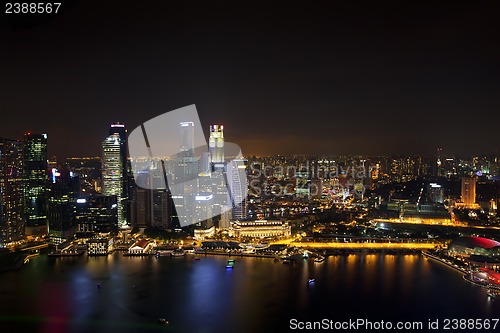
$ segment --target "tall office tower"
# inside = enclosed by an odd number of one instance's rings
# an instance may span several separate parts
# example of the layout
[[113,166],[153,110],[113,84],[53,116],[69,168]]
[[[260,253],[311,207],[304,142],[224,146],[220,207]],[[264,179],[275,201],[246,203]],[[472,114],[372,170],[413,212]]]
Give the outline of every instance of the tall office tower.
[[124,182],[123,175],[123,162],[121,138],[117,132],[109,136],[103,141],[102,148],[102,194],[106,196],[116,196],[117,202],[118,228],[122,228],[127,226],[124,209],[123,182]]
[[296,180],[296,188],[295,192],[297,196],[309,196],[311,192],[310,190],[311,186],[310,172],[308,171],[297,171],[295,176]]
[[21,239],[24,235],[23,206],[22,175],[22,151],[20,142],[16,140],[0,139],[0,248],[7,243]]
[[200,157],[199,164],[199,176],[210,176],[210,170],[211,172],[210,163],[210,153],[208,152],[203,152]]
[[229,229],[231,225],[230,225],[232,217],[232,211],[230,206],[223,206],[221,210],[222,210],[218,226],[219,229]]
[[430,183],[427,188],[427,201],[430,203],[442,203],[444,202],[443,198],[444,194],[443,188],[441,185],[434,183]]
[[471,208],[475,206],[476,200],[476,178],[474,177],[463,177],[461,183],[461,198],[463,203],[465,207]]
[[[183,209],[179,209],[178,213],[181,220],[186,221],[192,221],[194,217],[194,200],[197,190],[198,165],[198,161],[195,155],[194,138],[194,122],[180,122],[180,151],[175,160],[174,177],[175,185],[177,185],[175,192],[177,196],[182,197],[182,205]],[[170,188],[173,184],[168,184]],[[178,199],[177,204],[180,204]]]
[[217,166],[217,164],[224,164],[224,144],[223,125],[211,125],[210,128],[209,146],[209,150],[211,157],[211,162],[213,166]]
[[79,232],[99,232],[104,233],[117,231],[118,226],[117,205],[116,196],[93,195],[85,198],[80,198],[76,200],[76,221]]
[[39,235],[47,232],[47,196],[48,174],[47,169],[48,165],[47,158],[47,134],[34,134],[28,133],[24,135],[23,146],[23,186],[25,230],[27,235]]
[[136,192],[136,198],[134,202],[134,214],[132,222],[133,227],[146,227],[151,226],[152,215],[151,194],[152,190],[143,188],[138,188]]
[[437,148],[436,167],[435,175],[440,176],[445,176],[446,172],[445,171],[445,159],[443,153],[443,148]]
[[247,218],[248,209],[247,186],[247,177],[246,168],[247,160],[241,159],[233,159],[227,166],[227,181],[230,189],[229,193],[230,201],[232,207],[232,211],[233,219],[238,220],[242,220]]
[[194,122],[180,122],[179,125],[180,125],[181,139],[180,147],[180,151],[185,153],[185,152],[189,153],[186,155],[191,156],[188,154],[193,154],[194,144]]
[[130,163],[127,158],[127,131],[124,123],[119,122],[115,122],[110,125],[109,135],[118,134],[120,138],[120,155],[122,163],[122,177],[123,181],[122,186],[123,189],[121,199],[122,204],[123,208],[124,220],[127,221],[130,219],[130,207],[131,203],[130,201],[132,192],[133,182],[133,177],[131,173],[131,167]]
[[162,190],[153,190],[151,193],[153,197],[151,201],[153,206],[152,213],[153,211],[152,222],[152,226],[164,229],[170,228],[171,224],[170,220],[171,216],[170,209],[171,211],[171,199],[168,191]]
[[77,199],[80,192],[80,181],[79,177],[70,171],[69,165],[65,164],[57,169],[53,167],[50,188],[50,193],[48,201],[48,232],[51,243],[56,244],[62,243],[73,238],[76,232]]

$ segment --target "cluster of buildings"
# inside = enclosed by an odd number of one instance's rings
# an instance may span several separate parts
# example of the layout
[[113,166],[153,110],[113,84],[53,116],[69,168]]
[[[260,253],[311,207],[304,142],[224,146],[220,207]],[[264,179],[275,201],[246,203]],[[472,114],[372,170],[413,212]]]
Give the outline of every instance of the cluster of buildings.
[[[499,164],[496,157],[466,160],[445,156],[440,148],[435,159],[416,157],[377,157],[355,156],[321,157],[292,156],[252,157],[230,156],[222,125],[211,125],[207,151],[196,153],[194,122],[179,122],[178,127],[179,134],[178,154],[172,156],[141,158],[137,156],[127,157],[127,130],[124,123],[112,123],[102,145],[101,157],[71,158],[59,162],[47,156],[47,134],[26,133],[22,140],[0,139],[0,246],[6,246],[24,238],[48,235],[53,244],[63,243],[81,232],[90,238],[104,234],[111,235],[122,229],[133,227],[152,227],[162,229],[171,229],[195,224],[194,236],[199,239],[213,237],[219,229],[234,237],[287,237],[291,235],[290,224],[284,221],[294,214],[308,214],[319,208],[328,208],[335,204],[355,204],[380,213],[377,218],[392,217],[387,212],[396,212],[396,218],[417,222],[429,218],[444,224],[453,222],[460,211],[484,209],[497,215]],[[99,253],[102,242],[94,242],[95,251]],[[489,192],[478,188],[494,188]]]
[[466,262],[469,268],[469,277],[471,281],[478,282],[482,284],[500,286],[500,242],[491,239],[480,237],[471,236],[469,237],[460,237],[454,240],[449,244],[447,252],[448,255],[461,261]]
[[[172,229],[180,226],[179,219],[197,225],[197,233],[204,238],[213,235],[216,228],[228,231],[237,220],[237,229],[242,231],[248,212],[247,181],[247,161],[238,156],[225,157],[223,125],[210,126],[209,150],[196,157],[194,144],[193,122],[183,122],[178,125],[180,129],[180,152],[174,159],[154,160],[144,171],[133,174],[131,160],[127,155],[127,131],[123,123],[111,123],[108,136],[102,141],[102,154],[100,158],[69,158],[61,162],[50,160],[47,153],[48,139],[46,134],[25,133],[23,140],[0,139],[0,247],[12,245],[27,237],[33,238],[48,235],[51,243],[60,245],[80,234],[90,239],[88,246],[90,254],[101,254],[113,247],[109,235],[131,227],[154,227],[162,229]],[[174,192],[162,180],[167,175],[174,180],[171,185],[185,184],[181,189]],[[273,236],[277,233],[263,225],[269,232],[261,235]]]
[[[47,154],[48,136],[44,134],[26,133],[22,141],[18,140],[0,139],[0,246],[6,246],[27,237],[36,237],[49,235],[51,242],[58,244],[72,238],[78,231],[104,233],[115,231],[124,220],[123,202],[127,195],[127,184],[124,179],[126,160],[125,129],[123,124],[117,123],[110,127],[110,136],[103,142],[102,185],[94,185],[94,191],[90,190],[92,184],[85,179],[87,172],[77,172],[72,166],[73,162],[58,163],[49,159]],[[115,179],[120,183],[120,190],[116,190]]]

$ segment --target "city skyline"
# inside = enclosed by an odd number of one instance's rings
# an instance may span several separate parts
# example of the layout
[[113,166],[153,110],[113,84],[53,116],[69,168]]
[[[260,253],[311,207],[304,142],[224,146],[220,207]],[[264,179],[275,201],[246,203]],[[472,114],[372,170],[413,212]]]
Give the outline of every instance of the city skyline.
[[[410,149],[406,151],[354,152],[343,151],[319,153],[307,152],[300,153],[298,152],[278,152],[271,154],[260,154],[244,150],[243,156],[246,157],[297,157],[301,156],[306,157],[322,158],[349,157],[407,157],[440,158],[455,158],[467,160],[476,157],[493,157],[500,156],[499,149],[482,150],[480,149],[467,152],[461,152],[449,149],[445,149],[441,146],[436,146],[434,150],[431,149],[424,151],[417,152]],[[109,131],[103,130],[103,136],[98,138],[97,148],[93,147],[96,152],[88,154],[75,154],[62,155],[54,154],[54,148],[50,147],[55,144],[50,140],[51,144],[48,145],[47,154],[49,161],[53,161],[54,156],[60,161],[73,158],[100,158],[102,153],[101,148],[102,140],[109,136]],[[38,132],[32,131],[21,132],[13,136],[0,136],[0,139],[22,143],[22,136],[27,135],[32,133],[50,135],[50,132],[42,130]],[[214,125],[207,125],[204,129],[209,129],[204,133],[207,140],[207,147],[209,147],[208,142],[210,138],[210,127]],[[115,123],[125,124],[118,121],[112,121],[104,125],[108,126]],[[127,150],[127,158],[131,158],[130,157]]]
[[0,32],[2,42],[0,88],[0,325],[5,331],[97,333],[194,332],[242,333],[335,330],[436,332],[494,330],[500,327],[500,152],[498,143],[500,55],[500,2],[441,1],[430,3],[401,1],[209,2],[62,0],[55,2],[6,2]]
[[[124,4],[119,16],[110,7],[96,12],[92,9],[98,2],[87,1],[72,6],[51,20],[25,26],[14,17],[0,33],[7,51],[0,54],[0,60],[7,65],[0,80],[0,108],[9,117],[0,124],[1,135],[8,138],[30,131],[50,134],[52,143],[48,156],[98,156],[99,143],[107,133],[101,125],[121,120],[131,129],[158,114],[192,104],[196,104],[204,129],[210,124],[223,124],[234,129],[233,141],[250,155],[303,154],[432,154],[438,146],[457,154],[494,153],[499,101],[496,93],[500,50],[497,44],[499,24],[495,16],[499,4],[441,4],[428,8],[415,4],[393,4],[389,6],[334,4],[317,7],[272,4],[261,10],[257,6],[243,11],[228,5],[220,8],[207,4],[193,8],[180,4],[153,4],[142,12]],[[88,138],[89,145],[71,145]],[[134,17],[135,25],[122,18]]]

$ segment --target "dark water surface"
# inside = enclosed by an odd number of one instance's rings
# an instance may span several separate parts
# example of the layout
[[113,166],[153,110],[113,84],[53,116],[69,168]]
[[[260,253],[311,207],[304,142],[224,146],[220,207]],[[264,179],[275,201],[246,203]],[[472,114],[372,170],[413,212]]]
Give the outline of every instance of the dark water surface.
[[[121,252],[106,257],[50,258],[43,256],[33,259],[19,271],[0,274],[0,332],[20,331],[25,332],[168,332],[283,332],[288,330],[290,319],[295,318],[300,321],[328,319],[339,321],[362,318],[396,322],[402,320],[421,321],[426,325],[431,320],[450,318],[480,319],[500,317],[500,299],[490,300],[484,290],[466,283],[459,273],[439,263],[424,258],[420,255],[399,255],[361,254],[330,257],[322,263],[303,260],[289,266],[266,258],[236,258],[234,270],[226,270],[227,257],[207,256],[196,262],[193,255],[180,258],[162,257],[158,258],[122,257]],[[156,324],[158,318],[165,318],[171,323],[167,328]],[[315,278],[314,284],[307,283],[310,278]]]

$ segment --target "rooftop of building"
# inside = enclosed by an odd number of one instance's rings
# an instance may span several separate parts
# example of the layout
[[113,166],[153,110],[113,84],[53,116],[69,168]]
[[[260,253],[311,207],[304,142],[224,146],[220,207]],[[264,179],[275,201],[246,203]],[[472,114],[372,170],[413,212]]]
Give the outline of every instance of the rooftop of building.
[[495,240],[486,238],[474,236],[467,236],[465,237],[460,237],[454,240],[450,243],[450,246],[454,246],[453,245],[457,246],[470,247],[470,248],[479,247],[487,249],[489,249],[500,246],[500,242],[496,241]]

